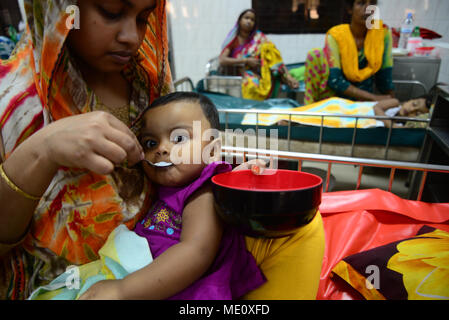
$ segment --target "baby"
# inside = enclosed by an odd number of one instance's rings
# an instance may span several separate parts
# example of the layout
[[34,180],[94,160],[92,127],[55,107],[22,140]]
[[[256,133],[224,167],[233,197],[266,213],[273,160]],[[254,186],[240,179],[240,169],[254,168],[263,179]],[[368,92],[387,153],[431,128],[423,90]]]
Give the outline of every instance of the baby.
[[[158,197],[143,220],[137,224],[133,234],[128,230],[122,225],[120,232],[114,231],[100,251],[101,260],[79,267],[79,275],[88,277],[81,282],[85,285],[74,291],[65,285],[68,276],[62,275],[45,288],[36,290],[32,295],[31,299],[61,299],[71,292],[71,298],[94,299],[236,299],[264,283],[265,277],[257,266],[253,257],[246,249],[244,237],[232,228],[224,226],[214,210],[213,197],[210,180],[213,175],[232,170],[230,165],[221,161],[218,113],[213,103],[207,97],[191,92],[176,92],[155,100],[142,116],[143,126],[140,137],[147,161],[143,164],[145,173],[157,187]],[[150,253],[144,246],[138,256],[141,265],[131,267],[129,262],[121,262],[117,255],[127,256],[117,239],[135,239],[137,247],[142,245],[142,240],[146,240]],[[111,246],[116,246],[112,255],[106,253]],[[129,251],[134,249],[128,245]]]

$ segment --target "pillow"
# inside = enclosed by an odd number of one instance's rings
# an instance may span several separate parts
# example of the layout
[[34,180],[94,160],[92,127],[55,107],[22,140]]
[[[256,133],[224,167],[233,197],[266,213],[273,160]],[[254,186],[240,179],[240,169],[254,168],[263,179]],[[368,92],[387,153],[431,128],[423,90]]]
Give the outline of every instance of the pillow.
[[342,279],[361,294],[366,300],[449,300],[449,233],[425,225],[414,237],[402,240],[346,257],[333,268],[331,277],[337,276]]
[[[408,128],[426,128],[428,125],[428,123],[424,122],[408,121],[405,123],[405,127]],[[419,119],[423,119],[425,120],[430,119],[430,113],[425,113],[427,114],[422,114],[415,117],[415,118]]]

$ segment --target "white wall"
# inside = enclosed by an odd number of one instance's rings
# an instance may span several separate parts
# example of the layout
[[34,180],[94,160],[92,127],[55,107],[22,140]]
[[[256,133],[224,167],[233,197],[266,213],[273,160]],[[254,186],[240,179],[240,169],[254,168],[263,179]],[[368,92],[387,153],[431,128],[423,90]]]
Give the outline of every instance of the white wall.
[[[415,21],[416,25],[432,30],[443,36],[442,39],[431,41],[427,43],[430,45],[435,42],[446,42],[449,46],[449,20],[448,16],[449,12],[449,1],[445,0],[379,0],[382,17],[387,25],[398,28],[407,12],[412,11],[415,16]],[[449,83],[449,49],[440,49],[442,61],[440,71],[439,81]]]
[[[188,75],[195,83],[204,77],[207,61],[213,57],[218,56],[222,42],[231,28],[233,27],[240,12],[251,7],[251,0],[169,0],[169,8],[172,33],[172,42],[174,54],[175,72],[174,78],[178,79]],[[416,21],[418,25],[435,31],[445,36],[442,40],[449,43],[449,20],[446,16],[449,12],[449,0],[380,0],[379,5],[381,12],[381,17],[389,26],[399,27],[408,10],[414,10],[416,15]],[[324,46],[324,34],[303,34],[301,35],[269,35],[269,37],[280,50],[286,63],[300,62],[305,60],[307,52],[311,49]],[[449,82],[449,58],[446,52],[440,73],[440,81]]]

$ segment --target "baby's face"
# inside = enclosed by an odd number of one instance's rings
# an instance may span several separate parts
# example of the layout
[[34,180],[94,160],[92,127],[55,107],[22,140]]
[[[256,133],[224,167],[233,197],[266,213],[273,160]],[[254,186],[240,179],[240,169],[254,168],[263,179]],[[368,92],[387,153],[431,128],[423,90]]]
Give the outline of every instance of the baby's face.
[[154,182],[160,185],[174,187],[187,185],[198,177],[209,159],[205,159],[206,155],[210,155],[209,149],[211,141],[210,137],[203,137],[205,131],[210,132],[211,127],[209,122],[203,113],[201,106],[197,103],[189,101],[178,101],[153,108],[148,110],[143,117],[144,123],[140,137],[140,141],[144,149],[145,158],[156,165],[144,164],[144,169],[148,177]]
[[401,116],[410,117],[415,117],[421,114],[424,114],[429,112],[429,110],[426,106],[426,99],[422,98],[418,99],[416,99],[408,101],[404,103],[403,104],[400,113]]

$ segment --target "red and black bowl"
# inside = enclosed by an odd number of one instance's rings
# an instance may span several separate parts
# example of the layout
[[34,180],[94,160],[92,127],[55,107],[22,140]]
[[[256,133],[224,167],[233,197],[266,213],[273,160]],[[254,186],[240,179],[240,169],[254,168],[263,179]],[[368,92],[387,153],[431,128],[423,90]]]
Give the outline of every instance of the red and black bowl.
[[250,236],[257,237],[275,238],[287,236],[293,233],[299,228],[310,223],[315,216],[321,201],[323,179],[315,175],[302,172],[286,170],[265,170],[271,174],[256,175],[250,170],[228,172],[217,175],[212,178],[215,208],[220,217],[227,223],[235,227],[243,233]]

